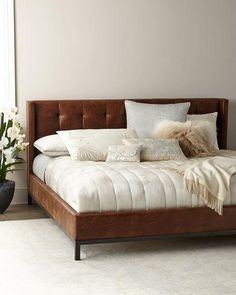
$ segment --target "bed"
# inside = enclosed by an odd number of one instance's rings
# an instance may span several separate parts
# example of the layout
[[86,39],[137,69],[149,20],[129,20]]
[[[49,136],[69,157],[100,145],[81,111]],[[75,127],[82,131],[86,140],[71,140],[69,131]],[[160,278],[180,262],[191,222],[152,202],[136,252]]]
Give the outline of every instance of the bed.
[[[27,121],[29,146],[28,151],[28,188],[29,192],[28,203],[31,204],[33,198],[50,215],[75,242],[75,259],[80,260],[80,246],[84,244],[142,240],[158,238],[173,235],[188,235],[230,232],[236,232],[236,221],[234,217],[236,212],[236,197],[232,194],[232,198],[225,203],[223,216],[218,215],[210,209],[205,207],[199,200],[186,194],[181,195],[181,182],[174,173],[169,172],[169,175],[158,175],[159,183],[156,188],[159,201],[155,203],[145,200],[145,202],[122,202],[123,193],[119,198],[110,203],[109,207],[99,205],[92,199],[83,203],[78,203],[71,197],[62,198],[61,188],[57,188],[49,178],[45,183],[46,167],[50,166],[58,171],[62,164],[60,159],[52,160],[56,163],[50,164],[50,159],[46,159],[39,155],[33,144],[36,139],[48,135],[55,134],[57,130],[80,129],[119,128],[126,128],[126,118],[124,100],[39,100],[27,102]],[[133,100],[141,102],[159,104],[184,102],[191,101],[189,114],[200,114],[218,112],[217,126],[218,130],[218,141],[220,149],[227,149],[227,135],[228,101],[224,99],[189,99],[149,99]],[[84,163],[82,169],[91,169],[90,165],[96,165],[95,169],[106,174],[111,170],[110,164],[98,163]],[[168,178],[173,189],[165,193],[165,201],[161,195],[161,177]],[[146,172],[158,168],[156,163],[149,164],[145,163],[139,163]],[[126,168],[117,163],[115,174],[120,176]],[[64,157],[65,169],[73,166],[70,157]],[[100,194],[101,200],[109,198],[111,194],[108,190],[109,195]],[[132,168],[135,172],[138,164],[133,164]],[[236,188],[236,181],[233,180],[232,189]],[[83,172],[77,177],[82,180]],[[64,174],[58,174],[60,180]],[[75,167],[82,163],[74,163]],[[69,177],[67,182],[72,181]]]

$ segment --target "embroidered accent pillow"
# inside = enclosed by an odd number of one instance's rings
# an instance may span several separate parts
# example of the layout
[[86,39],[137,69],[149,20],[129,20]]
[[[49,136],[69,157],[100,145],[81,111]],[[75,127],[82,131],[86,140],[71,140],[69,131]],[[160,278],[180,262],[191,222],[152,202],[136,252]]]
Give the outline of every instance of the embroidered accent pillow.
[[127,145],[115,145],[109,146],[108,151],[108,155],[106,161],[109,162],[140,162],[140,157],[141,149],[142,145],[136,144],[132,144],[134,145],[125,146]]
[[165,121],[158,125],[154,136],[159,139],[175,139],[179,141],[179,144],[186,157],[207,156],[215,149],[212,146],[211,127],[210,123],[205,121],[196,122],[192,121],[188,121],[184,123],[178,122],[169,121]]
[[132,129],[80,129],[76,130],[58,131],[57,132],[64,142],[68,149],[72,159],[82,161],[105,161],[107,157],[108,149],[109,145],[117,145],[122,144],[122,139],[127,138],[137,138],[137,133]]
[[189,102],[184,103],[168,104],[155,104],[139,103],[127,100],[126,99],[125,105],[127,120],[127,128],[131,128],[135,129],[137,133],[140,138],[152,138],[154,132],[157,125],[164,120],[170,120],[184,122],[186,121],[188,111],[190,106]]
[[142,145],[141,156],[141,160],[146,161],[150,161],[171,160],[185,160],[186,158],[183,153],[179,145],[178,140],[172,139],[123,139],[123,143],[127,145],[140,144]]
[[211,129],[212,127],[211,133],[212,141],[213,141],[211,145],[216,149],[219,150],[218,142],[217,137],[217,119],[218,113],[216,112],[212,113],[202,114],[197,114],[187,115],[187,120],[190,121],[204,122],[205,121],[209,122],[211,125]]

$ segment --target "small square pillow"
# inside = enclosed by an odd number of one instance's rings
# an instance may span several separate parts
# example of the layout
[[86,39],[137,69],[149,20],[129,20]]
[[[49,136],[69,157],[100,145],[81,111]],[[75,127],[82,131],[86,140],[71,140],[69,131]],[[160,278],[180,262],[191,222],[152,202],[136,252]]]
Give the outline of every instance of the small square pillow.
[[141,149],[142,145],[136,144],[138,145],[135,144],[127,146],[125,145],[115,145],[109,146],[108,151],[108,155],[106,161],[107,162],[140,162],[140,157]]
[[109,145],[118,145],[122,144],[122,139],[127,138],[137,138],[137,134],[134,129],[80,129],[76,130],[56,131],[62,139],[66,145],[69,151],[70,155],[73,160],[86,161],[105,161],[107,157],[108,149]]
[[125,105],[127,120],[127,128],[134,128],[140,138],[149,138],[153,137],[153,134],[157,125],[164,120],[168,120],[184,122],[186,121],[188,111],[190,106],[190,102],[183,103],[161,104],[153,104],[141,103],[126,100]]
[[172,160],[185,160],[186,158],[183,153],[179,145],[178,140],[172,139],[123,139],[123,143],[127,145],[140,144],[142,145],[141,156],[141,160],[148,161]]
[[65,144],[58,134],[53,134],[55,135],[51,135],[40,138],[34,142],[34,147],[36,148],[42,153],[47,156],[53,157],[60,156],[69,155],[69,152]]
[[218,113],[216,112],[212,113],[202,114],[197,114],[187,115],[187,120],[190,121],[198,121],[196,122],[206,121],[210,123],[212,128],[211,135],[213,138],[213,147],[218,150],[219,149],[217,137],[217,119]]

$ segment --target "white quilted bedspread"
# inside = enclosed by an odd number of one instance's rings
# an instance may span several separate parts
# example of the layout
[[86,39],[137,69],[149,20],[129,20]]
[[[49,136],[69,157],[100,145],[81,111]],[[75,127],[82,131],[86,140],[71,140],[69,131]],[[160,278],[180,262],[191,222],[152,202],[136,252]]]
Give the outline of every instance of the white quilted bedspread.
[[[74,161],[68,156],[59,157],[49,163],[45,173],[45,181],[53,190],[73,208],[78,212],[82,213],[87,212],[96,212],[130,210],[148,210],[162,208],[195,207],[204,206],[204,202],[194,195],[192,195],[184,189],[183,178],[173,171],[163,170],[160,168],[167,165],[165,161],[157,162],[148,162],[134,163],[120,162],[114,163],[98,162]],[[225,200],[225,205],[236,204],[236,175],[231,178],[231,197]],[[181,161],[168,161],[177,165]]]

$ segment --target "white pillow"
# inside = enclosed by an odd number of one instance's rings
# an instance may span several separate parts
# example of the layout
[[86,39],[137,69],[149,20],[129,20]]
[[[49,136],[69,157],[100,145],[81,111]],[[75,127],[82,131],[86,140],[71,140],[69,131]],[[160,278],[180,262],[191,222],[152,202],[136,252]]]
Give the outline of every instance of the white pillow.
[[52,157],[56,156],[69,155],[68,149],[67,148],[60,136],[56,134],[52,135],[51,135],[40,138],[34,142],[34,146],[42,153],[47,156],[51,156]]
[[107,162],[140,162],[140,156],[142,145],[136,144],[135,144],[127,146],[128,145],[115,145],[109,146],[108,151],[108,155],[106,161]]
[[162,122],[164,120],[168,120],[184,122],[186,121],[188,111],[190,106],[190,102],[185,103],[167,104],[153,104],[139,103],[131,101],[126,100],[125,103],[126,112],[127,120],[127,128],[134,128],[136,131],[139,137],[146,138],[150,138],[153,134],[158,123]]
[[123,143],[127,145],[139,144],[142,145],[141,156],[141,160],[148,161],[172,160],[185,160],[186,158],[181,149],[179,145],[178,140],[174,139],[142,139],[138,138],[140,139],[123,139]]
[[107,156],[108,150],[109,145],[118,145],[122,144],[122,139],[127,138],[137,138],[137,134],[134,129],[86,129],[82,130],[58,131],[57,132],[62,139],[66,145],[73,160],[88,161],[105,161]]
[[211,135],[213,138],[213,146],[215,149],[219,149],[217,138],[217,127],[216,123],[217,121],[217,117],[218,113],[216,112],[212,113],[204,114],[199,114],[187,115],[187,120],[190,121],[208,121],[211,125],[211,130],[212,128]]

